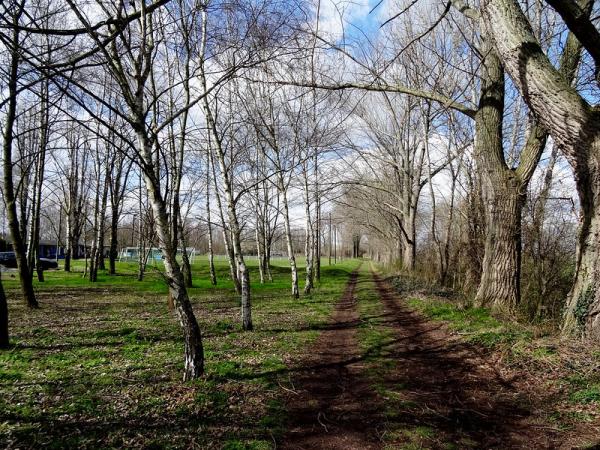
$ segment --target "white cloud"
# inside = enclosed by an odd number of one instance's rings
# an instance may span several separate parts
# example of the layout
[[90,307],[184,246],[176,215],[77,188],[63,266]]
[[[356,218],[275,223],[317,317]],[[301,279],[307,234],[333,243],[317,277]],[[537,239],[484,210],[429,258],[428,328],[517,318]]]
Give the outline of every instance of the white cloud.
[[337,41],[341,40],[347,37],[348,33],[352,33],[351,26],[362,22],[368,15],[371,8],[369,0],[320,0],[319,28],[321,34],[332,40]]

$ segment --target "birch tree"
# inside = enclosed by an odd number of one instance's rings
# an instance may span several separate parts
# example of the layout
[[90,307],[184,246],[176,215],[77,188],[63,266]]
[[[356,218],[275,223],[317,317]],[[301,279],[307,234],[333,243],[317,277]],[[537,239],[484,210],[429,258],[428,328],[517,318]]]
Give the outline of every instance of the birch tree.
[[108,25],[108,32],[118,37],[107,46],[103,44],[103,36],[91,26],[91,22],[85,12],[71,0],[67,0],[71,10],[85,29],[92,44],[97,47],[111,76],[115,79],[127,108],[127,116],[123,117],[134,132],[136,139],[134,150],[137,163],[143,176],[153,213],[158,241],[164,256],[165,276],[183,334],[185,355],[184,380],[197,379],[204,371],[204,356],[201,333],[189,299],[182,271],[176,258],[177,248],[173,246],[172,235],[168,215],[168,209],[164,189],[161,184],[159,149],[156,145],[160,133],[190,107],[185,107],[163,118],[152,114],[154,106],[159,99],[147,96],[154,91],[149,86],[152,76],[152,71],[156,69],[154,62],[157,50],[162,43],[155,31],[157,10],[148,8],[144,1],[127,6],[120,2],[111,12],[118,18],[126,17],[130,14],[135,14],[136,19],[128,23],[125,29],[121,30],[114,24]]

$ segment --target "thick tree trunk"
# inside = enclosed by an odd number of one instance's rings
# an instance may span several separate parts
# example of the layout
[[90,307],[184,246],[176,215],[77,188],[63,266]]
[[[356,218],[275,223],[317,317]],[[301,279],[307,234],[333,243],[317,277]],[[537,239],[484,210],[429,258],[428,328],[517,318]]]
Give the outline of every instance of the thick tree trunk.
[[[594,156],[592,156],[586,178],[581,176],[576,178],[580,199],[582,219],[578,239],[577,262],[575,279],[566,304],[562,329],[565,334],[579,333],[600,341],[600,273],[598,269],[600,258],[600,244],[598,238],[600,233],[600,173],[598,162]],[[590,146],[592,155],[600,155],[600,137]]]
[[[575,282],[568,298],[562,331],[568,334],[575,332],[600,338],[600,291],[596,287],[599,281],[598,258],[598,234],[600,230],[599,215],[598,187],[600,180],[598,169],[600,150],[600,126],[599,113],[591,107],[572,85],[572,80],[576,71],[580,46],[576,39],[569,38],[561,62],[561,69],[557,70],[542,50],[534,35],[530,24],[517,0],[485,0],[482,4],[482,16],[486,31],[493,39],[496,51],[501,55],[505,68],[519,90],[524,100],[550,134],[573,168],[581,205],[582,220],[578,244]],[[592,2],[584,0],[577,3],[589,14]]]
[[488,208],[486,220],[485,249],[482,267],[482,274],[475,301],[476,305],[491,307],[498,312],[510,313],[514,312],[520,300],[521,229],[521,218],[524,199],[518,186],[511,190],[507,189],[501,189],[496,185],[494,195],[488,197]]
[[466,265],[465,270],[465,278],[463,287],[466,292],[475,293],[481,278],[481,269],[483,257],[483,250],[484,246],[482,240],[483,230],[485,226],[483,218],[481,192],[476,186],[480,185],[474,178],[472,172],[467,170],[468,182],[467,206],[466,221],[465,240],[463,243],[463,247],[465,254]]
[[505,93],[504,74],[500,60],[491,47],[489,40],[483,40],[482,49],[484,56],[481,66],[481,81],[479,106],[475,121],[476,129],[475,158],[480,171],[485,201],[485,245],[480,281],[474,303],[479,306],[493,307],[496,311],[504,313],[513,313],[520,300],[520,224],[523,202],[519,194],[520,184],[512,174],[508,173],[504,159],[504,151],[502,139],[502,126]]
[[402,265],[403,269],[409,271],[413,271],[415,267],[416,257],[416,246],[414,245],[414,241],[405,241],[402,247]]

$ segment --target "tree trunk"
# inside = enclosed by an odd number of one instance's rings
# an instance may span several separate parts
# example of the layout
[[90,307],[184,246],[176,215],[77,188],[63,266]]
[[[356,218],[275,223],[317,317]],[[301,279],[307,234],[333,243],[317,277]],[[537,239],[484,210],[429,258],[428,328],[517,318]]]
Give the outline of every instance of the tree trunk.
[[118,230],[119,214],[118,205],[116,208],[113,204],[111,211],[110,238],[109,261],[109,275],[116,275],[116,262],[118,255]]
[[73,254],[72,237],[72,225],[70,216],[70,212],[71,211],[67,210],[66,238],[65,258],[64,267],[64,272],[71,272],[71,259]]
[[241,290],[241,312],[242,326],[244,330],[252,330],[253,328],[251,313],[250,292],[250,283],[249,272],[245,263],[241,245],[241,231],[236,212],[234,199],[225,163],[224,156],[221,150],[217,149],[220,168],[224,178],[225,194],[227,198],[227,205],[230,225],[232,233],[232,243],[234,255],[236,261]]
[[314,274],[316,281],[320,283],[321,275],[321,197],[319,182],[318,159],[319,154],[315,151],[314,177],[315,175],[315,192],[314,196],[315,210],[315,223],[313,235],[313,252]]
[[413,271],[415,267],[416,255],[416,248],[413,240],[409,241],[405,241],[402,250],[402,265],[403,269],[409,271]]
[[261,234],[259,230],[259,223],[258,218],[255,227],[255,239],[257,254],[257,258],[259,269],[260,283],[263,284],[265,283],[265,272],[263,252],[261,249],[262,245],[260,237]]
[[32,278],[33,276],[33,269],[36,268],[38,281],[43,282],[44,280],[43,270],[41,268],[39,250],[40,222],[41,211],[42,191],[45,169],[46,152],[48,133],[48,105],[47,101],[48,95],[48,82],[44,81],[41,86],[40,123],[39,134],[40,132],[40,143],[38,153],[35,157],[36,162],[33,188],[31,218],[30,232],[28,250],[28,263]]
[[[207,98],[205,95],[203,103],[205,115],[209,128],[210,133],[215,141],[217,158],[223,179],[223,185],[226,197],[229,222],[232,234],[232,241],[233,251],[237,266],[237,270],[239,277],[241,296],[241,312],[242,326],[244,330],[252,330],[253,328],[251,313],[250,286],[250,280],[249,271],[245,263],[241,245],[241,230],[238,219],[236,209],[236,202],[232,190],[232,185],[225,160],[225,155],[214,118]],[[203,88],[206,92],[207,87],[203,67],[200,75]]]
[[[98,144],[98,140],[97,138],[96,147],[96,158],[95,162],[96,178],[96,190],[94,199],[93,232],[90,259],[89,278],[90,282],[97,282],[97,277],[98,245],[100,231],[101,200],[100,199],[102,190],[101,183],[101,165]],[[86,269],[87,267],[87,257],[86,259]]]
[[139,178],[138,209],[139,220],[138,227],[138,274],[137,279],[139,282],[143,281],[147,259],[145,255],[146,250],[145,243],[144,228],[143,226],[144,222],[143,218],[142,199],[142,187],[141,172]]
[[[215,197],[217,201],[217,205],[222,228],[222,233],[230,270],[230,275],[237,294],[241,295],[242,290],[240,281],[238,277],[238,272],[236,269],[235,257],[230,236],[225,219],[222,206],[221,197],[218,188],[216,169],[211,149],[209,148],[210,162],[212,169],[214,186],[215,188]],[[209,146],[210,148],[210,138],[209,140]]]
[[565,309],[562,329],[565,334],[576,333],[585,335],[596,340],[600,339],[600,275],[597,264],[600,259],[600,244],[598,240],[600,232],[600,172],[595,155],[600,155],[600,137],[590,146],[592,155],[589,165],[587,177],[580,176],[576,178],[580,199],[582,219],[578,239],[576,274],[574,283],[568,297]]
[[[263,267],[266,273],[267,278],[271,283],[273,280],[272,273],[270,268],[271,252],[272,241],[273,237],[272,228],[268,218],[268,209],[270,201],[266,184],[264,182],[263,187],[264,209],[263,216],[262,237],[264,245],[263,252]],[[279,195],[277,198],[277,214],[279,214]]]
[[9,348],[10,344],[9,338],[8,319],[8,308],[7,301],[1,278],[1,272],[0,275],[0,349],[5,349]]
[[312,222],[310,206],[310,196],[307,170],[305,165],[303,173],[305,195],[304,195],[306,223],[305,230],[305,246],[306,268],[306,276],[305,281],[304,294],[310,294],[313,284],[313,249],[314,251],[313,242],[314,243]]
[[[144,178],[153,212],[158,239],[164,256],[165,273],[171,296],[173,300],[177,317],[184,335],[184,381],[196,379],[202,375],[204,370],[204,356],[201,332],[199,327],[190,302],[182,273],[176,259],[176,248],[172,246],[166,203],[160,192],[160,186],[155,176],[154,168],[152,164],[151,147],[144,133],[138,133],[138,139],[143,157]],[[139,128],[146,127],[142,118]]]
[[401,239],[402,261],[402,266],[403,270],[411,272],[415,270],[416,260],[416,210],[410,205],[405,209],[409,209],[403,213],[403,223],[400,231]]
[[[212,228],[210,208],[209,192],[210,186],[210,181],[211,180],[207,179],[207,197],[206,201],[207,219],[208,259],[209,264],[210,280],[213,286],[217,285],[216,270],[215,272],[214,259],[213,243]],[[209,177],[208,172],[207,173],[207,177]]]
[[[186,287],[193,287],[193,279],[191,265],[187,251],[187,242],[185,236],[182,217],[180,216],[178,222],[177,220],[177,225],[179,229],[178,236],[182,251],[182,270]],[[179,215],[181,214],[180,210],[178,207]]]
[[474,176],[473,170],[466,170],[468,189],[467,197],[466,228],[465,232],[466,238],[463,244],[466,262],[465,277],[463,288],[467,293],[475,293],[479,285],[481,278],[481,269],[483,257],[483,250],[484,246],[482,241],[483,231],[485,225],[483,219],[483,203],[479,187],[481,185]]
[[[493,39],[495,49],[501,57],[505,67],[527,104],[541,123],[549,132],[573,168],[581,205],[582,222],[578,243],[576,278],[568,300],[562,329],[566,333],[578,332],[600,338],[600,290],[595,289],[599,280],[598,259],[598,242],[597,235],[600,230],[599,216],[598,187],[600,179],[598,172],[598,156],[600,152],[600,129],[598,115],[572,86],[581,47],[574,37],[569,36],[561,61],[561,67],[558,71],[543,52],[533,33],[530,23],[516,0],[487,0],[482,3],[482,17],[486,31]],[[590,14],[592,2],[585,0],[579,3]]]
[[524,203],[524,196],[520,194],[519,185],[512,189],[501,189],[496,185],[493,196],[488,197],[488,210],[486,216],[485,250],[482,268],[482,274],[475,301],[475,305],[492,307],[496,312],[510,313],[514,312],[520,300],[521,229],[521,216]]
[[266,273],[267,278],[271,283],[273,280],[273,278],[270,265],[271,255],[272,235],[268,234],[267,228],[266,224],[264,228],[263,240],[264,244],[263,263],[263,267]]
[[7,211],[7,218],[13,246],[16,257],[21,289],[24,299],[28,307],[35,308],[39,306],[34,292],[31,274],[28,264],[24,239],[18,217],[13,178],[12,146],[14,137],[13,128],[16,116],[17,86],[19,58],[19,30],[17,26],[22,10],[22,6],[18,11],[14,11],[13,22],[15,26],[12,32],[11,40],[13,47],[10,53],[10,59],[8,89],[9,100],[4,119],[5,125],[3,132],[3,179],[4,187],[3,191],[4,201]]
[[284,211],[284,227],[286,239],[288,258],[291,267],[292,287],[292,296],[295,298],[299,298],[298,278],[298,272],[294,253],[289,214],[289,209],[287,197],[287,194],[282,176],[280,174],[279,186],[282,196]]

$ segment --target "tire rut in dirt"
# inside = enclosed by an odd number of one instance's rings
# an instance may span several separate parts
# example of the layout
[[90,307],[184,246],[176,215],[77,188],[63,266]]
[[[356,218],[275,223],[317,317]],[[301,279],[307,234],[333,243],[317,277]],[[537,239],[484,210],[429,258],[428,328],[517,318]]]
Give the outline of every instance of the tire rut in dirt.
[[388,426],[397,429],[409,429],[419,426],[426,426],[434,430],[436,442],[457,444],[461,448],[556,448],[553,436],[532,422],[527,393],[520,392],[507,382],[486,362],[484,357],[471,345],[454,336],[439,323],[431,322],[402,305],[402,301],[388,283],[373,272],[373,278],[385,310],[385,321],[393,330],[394,338],[386,349],[390,358],[396,362],[397,369],[387,374],[385,384],[391,389],[401,387],[405,408],[398,408],[393,418],[387,418]]
[[368,380],[362,376],[362,366],[356,333],[360,323],[357,307],[355,293],[358,277],[358,270],[351,274],[349,282],[343,295],[336,305],[330,324],[323,330],[306,359],[301,362],[301,369],[292,380],[295,395],[289,395],[287,402],[287,432],[282,439],[278,447],[286,449],[331,449],[364,450],[380,448],[376,428],[380,421],[376,396],[370,388]]

